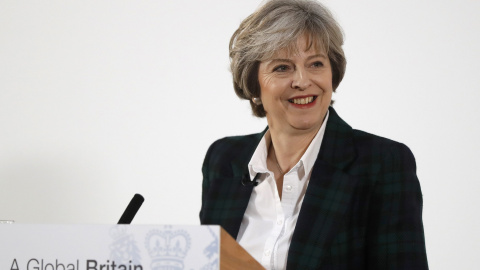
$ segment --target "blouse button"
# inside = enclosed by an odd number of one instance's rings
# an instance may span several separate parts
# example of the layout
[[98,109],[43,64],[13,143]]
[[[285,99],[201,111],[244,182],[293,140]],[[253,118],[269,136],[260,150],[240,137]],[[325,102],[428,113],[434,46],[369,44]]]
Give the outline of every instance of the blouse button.
[[292,186],[290,185],[286,185],[285,190],[286,191],[291,191],[292,190]]
[[269,255],[270,257],[271,251],[270,250],[266,250],[264,253],[264,255],[268,257]]

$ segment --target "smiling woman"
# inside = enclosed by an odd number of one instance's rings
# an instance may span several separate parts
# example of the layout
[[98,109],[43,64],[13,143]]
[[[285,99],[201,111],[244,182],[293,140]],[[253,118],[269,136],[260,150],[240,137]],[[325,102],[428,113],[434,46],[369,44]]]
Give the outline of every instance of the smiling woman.
[[249,100],[254,115],[267,118],[268,126],[262,133],[220,139],[210,146],[203,165],[203,187],[200,217],[202,224],[220,224],[257,260],[268,269],[428,269],[422,221],[422,195],[416,173],[415,160],[410,150],[403,144],[358,130],[353,129],[341,119],[332,107],[332,94],[343,78],[346,62],[342,48],[343,40],[341,29],[325,7],[315,1],[299,0],[271,0],[244,20],[232,37],[230,44],[231,67],[235,91],[240,98]]

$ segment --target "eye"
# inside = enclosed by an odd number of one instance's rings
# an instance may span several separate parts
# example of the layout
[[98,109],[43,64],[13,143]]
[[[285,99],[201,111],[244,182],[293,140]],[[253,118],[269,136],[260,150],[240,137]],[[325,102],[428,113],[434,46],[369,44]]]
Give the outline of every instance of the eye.
[[275,72],[285,72],[289,70],[291,68],[287,65],[277,65],[279,66],[275,66],[273,70]]
[[312,65],[312,67],[318,68],[319,67],[323,67],[324,66],[322,62],[320,61],[315,61]]

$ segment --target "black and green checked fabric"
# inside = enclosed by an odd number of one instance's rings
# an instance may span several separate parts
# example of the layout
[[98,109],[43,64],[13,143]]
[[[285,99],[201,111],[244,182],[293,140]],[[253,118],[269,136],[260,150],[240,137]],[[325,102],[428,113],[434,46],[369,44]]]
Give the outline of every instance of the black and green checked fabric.
[[[428,269],[422,221],[422,194],[416,174],[415,160],[410,150],[405,145],[383,138],[353,129],[338,116],[332,107],[319,154],[315,163],[288,253],[287,269],[383,269],[390,270],[403,269],[407,270]],[[252,191],[252,186],[242,186],[241,181],[247,170],[247,165],[264,132],[263,133],[221,139],[212,144],[207,153],[202,169],[204,177],[200,218],[202,224],[219,224],[236,239],[237,234]]]

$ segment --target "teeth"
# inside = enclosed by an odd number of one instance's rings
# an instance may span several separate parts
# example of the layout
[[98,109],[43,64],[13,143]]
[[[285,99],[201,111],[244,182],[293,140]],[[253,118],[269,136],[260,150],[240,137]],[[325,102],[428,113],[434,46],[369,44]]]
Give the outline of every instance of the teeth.
[[293,99],[293,103],[298,104],[308,104],[312,102],[313,100],[313,96],[305,98],[299,98]]

